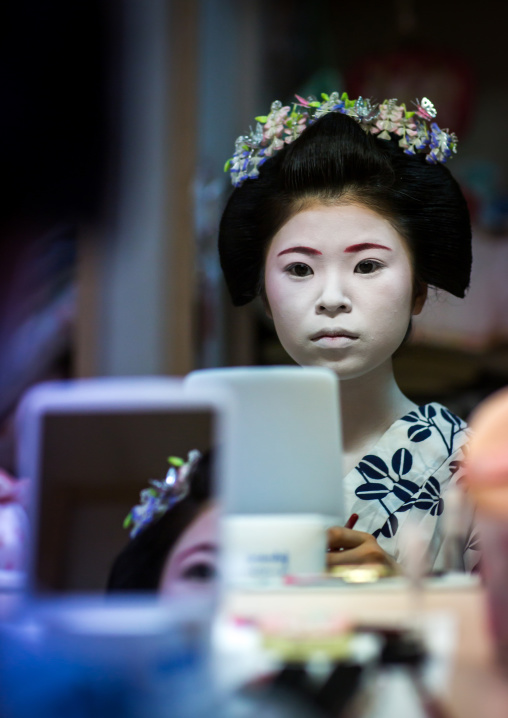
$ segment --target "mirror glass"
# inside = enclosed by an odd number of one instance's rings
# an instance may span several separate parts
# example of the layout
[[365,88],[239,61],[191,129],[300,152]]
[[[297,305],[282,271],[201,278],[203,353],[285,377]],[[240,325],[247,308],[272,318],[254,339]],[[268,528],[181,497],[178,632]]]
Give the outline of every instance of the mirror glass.
[[185,458],[190,450],[197,449],[204,453],[213,446],[215,433],[215,416],[211,409],[184,409],[120,412],[47,412],[42,419],[41,448],[39,475],[39,497],[34,546],[32,581],[36,593],[104,592],[113,560],[129,541],[129,531],[123,528],[123,522],[132,507],[140,502],[140,491],[148,487],[150,479],[164,479],[168,466],[168,454]]

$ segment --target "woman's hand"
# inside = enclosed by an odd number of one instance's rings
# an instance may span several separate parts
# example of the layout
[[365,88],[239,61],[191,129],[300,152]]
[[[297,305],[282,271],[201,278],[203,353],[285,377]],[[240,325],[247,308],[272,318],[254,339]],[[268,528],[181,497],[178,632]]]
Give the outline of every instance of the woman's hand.
[[397,565],[393,558],[386,553],[379,545],[374,537],[368,533],[342,527],[333,527],[328,530],[328,541],[327,564],[328,568],[341,565],[376,564],[386,566],[392,570],[397,571]]

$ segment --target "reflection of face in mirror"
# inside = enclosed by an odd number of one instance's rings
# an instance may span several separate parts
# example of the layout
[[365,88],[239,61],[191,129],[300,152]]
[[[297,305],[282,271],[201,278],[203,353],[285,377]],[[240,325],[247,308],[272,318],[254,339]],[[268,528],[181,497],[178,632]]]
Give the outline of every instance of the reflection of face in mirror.
[[163,595],[176,595],[202,593],[209,593],[215,589],[218,570],[218,508],[212,505],[206,507],[198,517],[192,522],[181,536],[173,549],[166,559],[160,581],[159,590]]
[[[419,406],[400,390],[394,374],[392,357],[410,330],[411,316],[422,311],[428,284],[463,298],[469,283],[471,264],[471,229],[467,205],[457,183],[441,163],[430,163],[426,157],[403,153],[397,136],[384,133],[385,140],[365,133],[356,119],[334,110],[314,119],[301,134],[259,165],[257,177],[247,178],[234,191],[221,219],[219,243],[221,263],[234,304],[241,305],[261,294],[280,340],[291,357],[300,365],[328,367],[339,376],[346,516],[358,516],[354,529],[336,526],[330,534],[328,565],[376,562],[390,565],[406,558],[405,525],[417,524],[429,549],[429,569],[445,569],[443,514],[448,488],[457,484],[467,434],[465,422],[434,401]],[[464,534],[464,566],[469,569],[475,562],[470,524]]]
[[213,501],[212,456],[208,452],[196,460],[179,468],[177,485],[184,490],[175,501],[164,502],[162,514],[152,511],[151,498],[145,493],[146,503],[138,506],[141,522],[135,521],[130,541],[114,561],[108,580],[107,591],[159,591],[167,595],[198,593],[213,593],[216,583],[218,556],[218,509]]
[[[133,572],[140,570],[142,575],[140,589],[157,590],[157,557],[166,555],[185,528],[206,503],[214,498],[206,451],[217,439],[217,409],[184,396],[181,388],[173,380],[134,379],[44,384],[26,397],[20,424],[24,428],[20,434],[21,474],[37,477],[37,496],[33,506],[34,526],[31,590],[37,594],[95,593],[104,591],[114,559],[128,543],[132,544]],[[196,480],[180,509],[175,506],[175,533],[166,528],[159,552],[156,537],[151,545],[128,541],[133,525],[126,530],[124,520],[132,507],[142,502],[140,491],[146,488],[153,491],[150,481],[165,481],[168,454],[185,457],[194,446],[205,453],[196,470]],[[35,455],[31,425],[40,427],[40,440]],[[127,561],[123,568],[124,580],[128,579]],[[145,561],[147,551],[152,557]]]

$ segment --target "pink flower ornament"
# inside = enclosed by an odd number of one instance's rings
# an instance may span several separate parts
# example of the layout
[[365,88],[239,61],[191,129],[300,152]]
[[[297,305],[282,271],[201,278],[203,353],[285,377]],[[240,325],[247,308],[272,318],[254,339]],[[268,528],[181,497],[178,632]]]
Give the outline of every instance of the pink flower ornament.
[[379,133],[379,138],[389,140],[390,138],[390,133],[394,133],[398,134],[401,127],[402,119],[404,115],[404,107],[396,105],[396,100],[392,99],[379,106],[379,115],[371,130],[373,134]]
[[273,138],[282,136],[284,129],[286,118],[290,110],[290,106],[282,106],[281,101],[274,101],[271,106],[271,110],[264,124],[263,139],[268,142],[272,140]]

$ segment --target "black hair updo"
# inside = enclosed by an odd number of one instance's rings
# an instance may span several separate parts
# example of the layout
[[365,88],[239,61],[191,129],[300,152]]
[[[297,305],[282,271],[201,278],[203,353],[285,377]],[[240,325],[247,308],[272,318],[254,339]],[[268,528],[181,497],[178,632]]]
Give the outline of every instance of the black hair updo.
[[365,132],[355,119],[337,112],[332,112],[322,116],[304,130],[300,137],[267,160],[260,168],[259,179],[246,179],[241,186],[234,189],[222,216],[219,234],[219,249],[221,264],[234,305],[239,306],[249,302],[263,291],[264,262],[270,241],[277,232],[292,216],[312,202],[328,204],[361,204],[375,211],[388,220],[407,243],[411,253],[416,281],[443,289],[459,297],[463,297],[469,284],[472,260],[470,219],[467,204],[458,184],[445,165],[428,163],[425,154],[407,155],[399,146],[396,134],[389,140],[379,139]]

